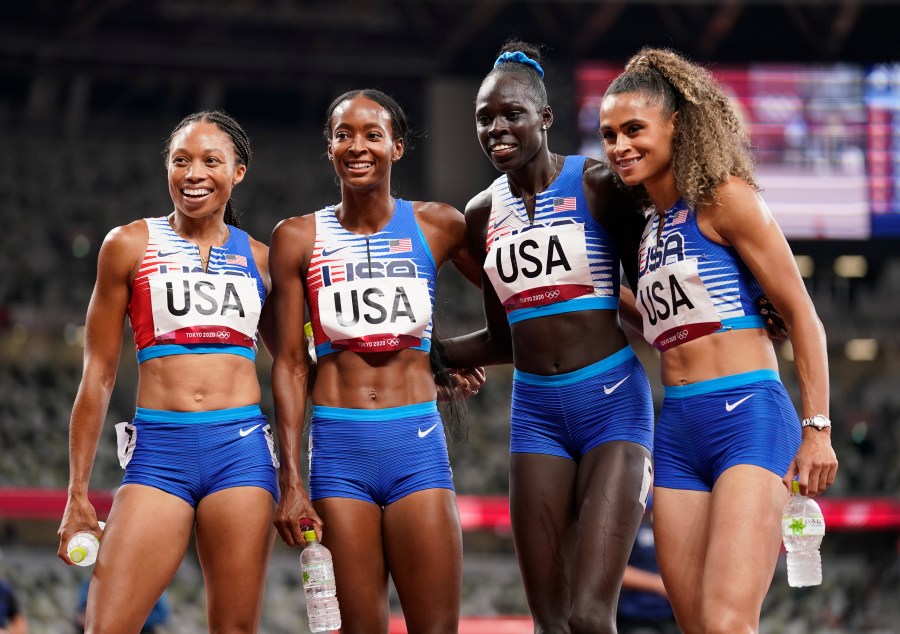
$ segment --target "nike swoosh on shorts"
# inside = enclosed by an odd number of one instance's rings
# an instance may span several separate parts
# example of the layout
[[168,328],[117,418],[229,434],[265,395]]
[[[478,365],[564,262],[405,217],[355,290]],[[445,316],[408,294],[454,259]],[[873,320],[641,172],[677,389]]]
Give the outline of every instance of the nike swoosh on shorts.
[[432,430],[434,430],[437,425],[437,423],[431,426],[431,427],[424,431],[420,429],[418,429],[418,436],[419,438],[423,438],[427,436]]
[[630,377],[630,374],[629,374],[618,382],[608,388],[604,384],[603,389],[605,394],[610,395]]
[[258,424],[246,430],[242,428],[239,431],[240,437],[244,437],[248,435],[261,426],[261,424]]
[[733,411],[736,408],[755,394],[750,394],[733,403],[728,403],[726,400],[725,407],[726,411],[729,412]]

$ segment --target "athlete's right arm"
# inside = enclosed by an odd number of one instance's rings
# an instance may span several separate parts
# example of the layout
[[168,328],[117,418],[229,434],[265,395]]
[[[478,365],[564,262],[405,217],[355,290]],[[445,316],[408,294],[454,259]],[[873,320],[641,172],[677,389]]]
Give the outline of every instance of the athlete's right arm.
[[[448,339],[442,340],[449,367],[462,368],[510,363],[512,359],[512,345],[510,331],[505,311],[486,273],[482,270],[482,293],[486,327],[480,330]],[[489,188],[476,196],[467,204],[465,213],[467,237],[471,252],[483,263],[486,256],[486,236],[491,207],[491,192]]]
[[275,517],[275,525],[283,541],[289,546],[304,545],[301,524],[311,524],[321,536],[322,522],[315,512],[304,488],[300,471],[300,456],[306,404],[309,367],[305,353],[305,341],[303,335],[305,292],[304,278],[309,265],[315,234],[315,216],[309,215],[287,219],[279,223],[273,231],[269,256],[269,271],[271,276],[275,329],[272,376],[276,428],[280,455],[279,482],[281,497]]
[[85,330],[83,373],[71,414],[69,441],[69,478],[67,503],[58,533],[60,540],[58,555],[67,563],[71,563],[64,549],[70,537],[80,531],[91,531],[99,536],[100,530],[94,509],[88,499],[88,488],[99,439],[115,382],[122,344],[125,318],[129,301],[132,276],[146,248],[147,240],[146,222],[138,221],[127,226],[116,228],[108,234],[101,246],[98,258],[97,277],[87,312]]

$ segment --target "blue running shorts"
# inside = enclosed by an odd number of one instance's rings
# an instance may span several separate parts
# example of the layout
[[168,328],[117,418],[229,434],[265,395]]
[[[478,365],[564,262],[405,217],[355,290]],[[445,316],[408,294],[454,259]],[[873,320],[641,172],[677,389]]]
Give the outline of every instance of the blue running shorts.
[[201,412],[175,412],[138,407],[133,422],[116,424],[120,464],[126,469],[122,484],[140,484],[154,487],[181,498],[193,507],[203,498],[217,491],[233,487],[254,486],[268,490],[276,501],[280,498],[276,475],[277,462],[271,431],[258,405]]
[[575,460],[600,444],[620,440],[638,443],[653,452],[653,408],[651,392],[646,373],[630,347],[626,347],[607,358],[575,371],[558,375],[535,375],[515,370],[513,381],[510,453],[533,453],[554,455]]
[[404,406],[370,410],[314,406],[310,434],[309,458],[310,462],[309,488],[311,500],[333,497],[353,498],[386,506],[409,494],[422,490],[436,488],[454,489],[443,425],[434,401]]
[[655,463],[655,485],[668,488],[704,491],[711,491],[716,480],[727,469],[736,465],[755,465],[773,472],[780,478],[785,475],[801,443],[801,428],[798,416],[775,370],[759,370],[680,386],[667,386],[657,427]]

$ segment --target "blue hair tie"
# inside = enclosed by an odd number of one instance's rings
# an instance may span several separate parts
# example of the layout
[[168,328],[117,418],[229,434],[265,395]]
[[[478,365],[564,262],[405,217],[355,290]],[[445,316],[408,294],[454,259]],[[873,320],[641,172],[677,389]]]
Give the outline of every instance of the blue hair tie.
[[521,51],[514,52],[505,52],[498,57],[494,65],[494,69],[506,63],[515,62],[530,66],[535,69],[542,80],[544,76],[544,71],[540,65]]

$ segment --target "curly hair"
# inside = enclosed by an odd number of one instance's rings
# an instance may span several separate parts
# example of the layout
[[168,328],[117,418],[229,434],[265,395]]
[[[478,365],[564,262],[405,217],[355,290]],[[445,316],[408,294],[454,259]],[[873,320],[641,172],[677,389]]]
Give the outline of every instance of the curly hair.
[[[629,60],[624,71],[610,85],[604,96],[635,92],[646,95],[652,103],[662,107],[664,116],[677,112],[673,142],[673,162],[677,190],[689,205],[694,206],[718,202],[716,188],[734,175],[758,190],[749,134],[718,82],[708,70],[667,49],[644,48]],[[647,206],[650,202],[642,185],[632,188]]]

